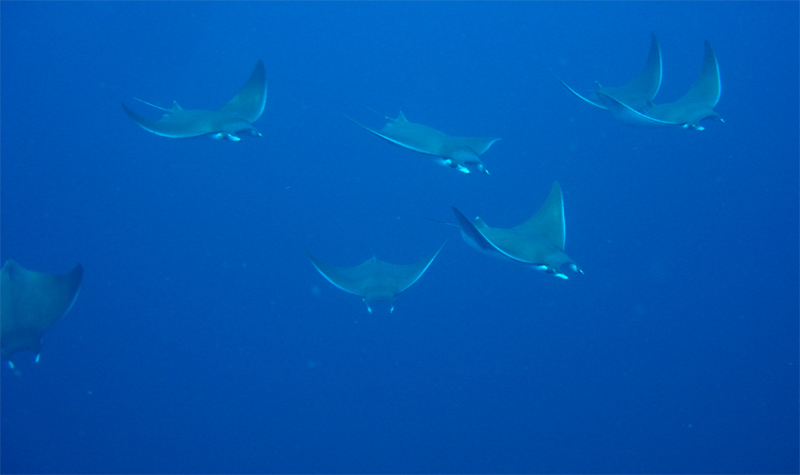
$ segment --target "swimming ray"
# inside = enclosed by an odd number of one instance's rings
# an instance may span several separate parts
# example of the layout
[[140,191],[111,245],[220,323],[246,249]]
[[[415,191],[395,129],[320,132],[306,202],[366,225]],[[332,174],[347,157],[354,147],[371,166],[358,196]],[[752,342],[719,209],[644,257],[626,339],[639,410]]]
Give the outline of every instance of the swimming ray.
[[37,352],[36,361],[38,361],[42,335],[61,317],[68,311],[77,298],[83,274],[83,267],[79,264],[68,274],[50,274],[28,270],[12,260],[7,260],[0,273],[0,352],[4,358],[8,359],[9,366],[14,367],[9,358],[15,353],[26,350],[31,350]]
[[473,247],[487,254],[510,259],[533,267],[541,271],[565,279],[569,278],[561,272],[561,267],[566,263],[573,271],[583,274],[582,270],[567,255],[564,250],[565,242],[565,223],[562,191],[558,182],[554,182],[547,200],[533,216],[521,224],[509,229],[489,227],[478,217],[473,224],[458,208],[452,207],[460,226],[464,240]]
[[267,97],[267,84],[264,64],[260,59],[250,77],[233,99],[216,111],[183,109],[174,101],[171,109],[165,109],[141,100],[137,100],[166,112],[160,120],[156,121],[148,119],[130,109],[123,103],[122,106],[127,115],[144,129],[157,135],[170,138],[187,138],[207,135],[213,138],[234,141],[242,140],[236,135],[245,132],[258,137],[263,136],[252,125],[263,113]]
[[395,297],[415,283],[425,272],[441,250],[444,244],[428,258],[414,264],[406,265],[393,264],[378,260],[374,256],[361,264],[353,267],[341,267],[330,265],[320,260],[307,251],[309,259],[322,276],[339,289],[360,296],[365,304],[370,314],[372,313],[372,304],[379,301],[388,301],[391,305],[390,312],[394,311]]
[[725,122],[714,109],[719,101],[721,93],[721,85],[718,61],[710,42],[706,39],[703,63],[700,75],[692,87],[683,97],[672,103],[656,105],[645,111],[638,111],[610,96],[605,96],[601,91],[599,95],[604,98],[614,116],[626,123],[633,125],[647,127],[680,127],[701,130],[706,128],[699,124],[703,119],[712,118]]
[[499,138],[473,137],[454,137],[427,126],[408,121],[401,111],[397,119],[386,118],[390,121],[379,130],[375,130],[351,118],[353,122],[376,135],[390,142],[419,153],[430,155],[439,158],[439,163],[465,173],[470,173],[470,167],[474,167],[479,171],[489,175],[488,171],[485,167],[480,158]]

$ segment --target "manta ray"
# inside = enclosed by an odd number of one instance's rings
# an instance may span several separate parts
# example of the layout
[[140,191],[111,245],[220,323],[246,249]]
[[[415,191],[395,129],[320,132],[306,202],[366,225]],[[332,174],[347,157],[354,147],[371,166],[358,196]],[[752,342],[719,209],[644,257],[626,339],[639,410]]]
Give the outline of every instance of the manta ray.
[[654,33],[651,33],[651,42],[649,55],[645,66],[638,76],[623,86],[611,87],[603,87],[596,83],[596,88],[588,97],[584,97],[559,78],[559,80],[566,89],[579,98],[592,105],[605,110],[614,110],[608,100],[612,99],[636,111],[645,111],[653,107],[653,100],[660,88],[662,77],[662,57],[658,41]]
[[369,313],[372,314],[372,304],[379,301],[387,301],[391,304],[390,313],[394,310],[395,300],[398,295],[416,282],[426,271],[443,247],[443,245],[429,257],[417,263],[408,265],[397,265],[378,260],[374,256],[361,264],[354,267],[339,267],[324,263],[307,251],[310,261],[325,279],[335,286],[344,291],[361,297]]
[[565,242],[565,224],[562,191],[558,182],[554,182],[547,200],[533,216],[518,226],[508,229],[489,227],[478,217],[473,224],[458,208],[452,207],[459,223],[463,239],[473,247],[485,253],[529,265],[540,271],[565,279],[569,277],[561,272],[561,267],[565,264],[574,271],[583,274],[582,270],[567,255],[564,250]]
[[397,119],[386,118],[390,121],[377,131],[358,122],[351,118],[353,122],[376,135],[390,142],[420,153],[437,157],[440,164],[453,168],[464,173],[470,173],[470,165],[486,175],[490,175],[480,158],[498,138],[472,137],[454,137],[427,126],[408,121],[401,110]]
[[138,99],[141,102],[164,111],[163,117],[157,121],[150,120],[132,111],[123,102],[122,106],[127,115],[144,129],[157,135],[170,138],[186,138],[202,136],[233,141],[241,140],[236,134],[245,133],[258,137],[263,136],[252,125],[263,113],[267,97],[267,84],[264,64],[260,59],[250,77],[234,98],[221,108],[215,111],[182,109],[175,101],[171,109],[165,109]]
[[646,110],[638,110],[612,96],[598,90],[598,95],[602,98],[615,117],[624,122],[632,125],[648,127],[676,127],[688,128],[700,131],[706,128],[699,124],[703,119],[712,118],[725,122],[714,109],[720,99],[721,87],[719,68],[716,56],[710,42],[706,39],[704,57],[700,76],[691,88],[683,97],[672,103],[656,105]]
[[55,322],[71,308],[78,295],[83,273],[82,265],[78,264],[71,272],[62,275],[43,273],[29,270],[12,260],[7,260],[0,272],[0,352],[13,370],[14,366],[9,358],[15,353],[26,350],[31,350],[37,353],[35,361],[39,362],[42,335],[49,330]]

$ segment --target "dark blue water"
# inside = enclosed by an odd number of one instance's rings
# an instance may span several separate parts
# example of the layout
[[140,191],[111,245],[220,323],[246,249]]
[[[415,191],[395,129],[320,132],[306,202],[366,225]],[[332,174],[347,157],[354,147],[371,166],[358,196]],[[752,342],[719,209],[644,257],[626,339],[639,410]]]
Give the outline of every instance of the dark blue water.
[[[798,128],[798,3],[781,3],[28,3],[2,2],[2,257],[39,271],[65,272],[79,261],[85,269],[82,291],[73,309],[45,335],[39,364],[28,351],[14,356],[20,376],[2,367],[1,470],[8,473],[333,472],[798,473]],[[664,61],[664,82],[656,102],[675,101],[699,75],[705,38],[716,50],[722,77],[722,97],[716,109],[727,123],[709,122],[705,131],[629,128],[566,92],[550,69],[581,92],[630,80],[644,65],[652,30],[660,40]],[[501,228],[517,225],[540,207],[555,179],[564,187],[568,254],[587,272],[565,281],[476,253],[450,228],[422,217],[453,221],[450,204]],[[265,136],[234,143],[204,139],[171,140],[145,132],[124,115],[120,101],[157,120],[161,113],[133,100],[134,96],[162,106],[215,109],[231,99],[260,58],[266,65],[269,89],[266,111],[255,125]],[[376,128],[385,122],[366,107],[456,134],[503,137],[482,158],[493,175],[463,175],[379,139],[346,119],[346,114]],[[304,249],[335,265],[355,265],[372,256],[398,264],[421,260],[447,239],[448,243],[425,275],[398,299],[394,314],[380,304],[370,317],[360,300],[329,285],[308,262]]]

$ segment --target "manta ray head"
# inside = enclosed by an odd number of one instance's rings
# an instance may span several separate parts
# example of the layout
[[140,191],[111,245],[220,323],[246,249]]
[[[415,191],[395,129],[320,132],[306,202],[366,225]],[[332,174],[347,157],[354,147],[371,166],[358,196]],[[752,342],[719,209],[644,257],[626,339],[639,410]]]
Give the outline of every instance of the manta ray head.
[[698,111],[693,118],[682,126],[684,128],[691,129],[699,131],[705,130],[705,127],[700,124],[703,121],[707,119],[713,119],[718,121],[721,123],[725,122],[723,118],[717,113],[712,109],[703,109],[705,110]]
[[237,135],[246,133],[247,134],[256,137],[262,137],[262,134],[255,129],[250,123],[243,119],[238,117],[228,117],[224,120],[217,121],[216,127],[213,127],[218,131],[210,135],[214,139],[221,140],[238,141],[242,140]]
[[[568,280],[568,276],[560,271],[561,265],[556,266],[545,264],[531,264],[534,269],[544,273],[550,275],[566,280]],[[568,268],[579,274],[584,274],[583,270],[580,269],[575,263],[570,261],[566,263]]]
[[443,155],[442,164],[449,167],[456,169],[464,173],[470,173],[468,166],[472,166],[479,171],[489,176],[489,174],[477,153],[469,147],[463,146],[465,147],[458,147],[447,151]]
[[389,302],[390,306],[390,313],[392,313],[394,309],[395,302],[396,296],[393,292],[385,290],[379,290],[377,291],[370,292],[367,296],[363,297],[363,301],[365,304],[369,313],[372,314],[373,312],[372,307],[374,303],[384,301]]

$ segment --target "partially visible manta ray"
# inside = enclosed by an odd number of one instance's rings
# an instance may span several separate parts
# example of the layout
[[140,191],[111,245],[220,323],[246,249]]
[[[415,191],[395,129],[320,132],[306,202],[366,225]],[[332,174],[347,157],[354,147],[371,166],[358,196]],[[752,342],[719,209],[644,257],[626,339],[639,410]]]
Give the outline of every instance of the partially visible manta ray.
[[150,120],[132,111],[123,102],[122,106],[128,116],[146,130],[160,136],[171,138],[187,138],[207,135],[212,138],[233,141],[242,140],[236,135],[245,132],[258,137],[263,136],[252,125],[263,113],[267,97],[267,84],[264,64],[260,59],[250,77],[234,98],[221,108],[215,111],[182,109],[175,101],[171,109],[165,109],[137,98],[137,100],[166,112],[159,121]]
[[533,216],[521,224],[509,229],[489,227],[478,217],[473,224],[458,208],[452,207],[460,225],[462,236],[467,243],[482,252],[499,257],[507,258],[533,267],[538,270],[565,279],[569,277],[561,272],[562,265],[567,264],[573,271],[583,274],[582,270],[567,255],[564,250],[565,242],[565,229],[563,199],[561,188],[558,182],[554,182],[547,200]]
[[615,117],[622,121],[631,125],[647,127],[676,127],[689,128],[700,131],[706,129],[699,124],[703,119],[714,118],[721,122],[725,122],[714,109],[720,99],[721,87],[719,68],[716,56],[710,42],[706,39],[703,63],[700,75],[692,87],[683,97],[672,103],[656,105],[645,111],[640,111],[619,100],[600,91],[598,93],[604,100]]
[[660,88],[662,77],[662,57],[658,41],[654,33],[651,33],[651,42],[649,54],[646,65],[639,75],[623,86],[611,87],[602,87],[597,81],[594,89],[587,98],[581,95],[559,78],[558,79],[566,89],[579,98],[590,104],[602,109],[608,110],[612,108],[609,103],[610,98],[637,111],[645,111],[653,107],[653,100]]
[[439,163],[465,173],[470,173],[468,166],[474,166],[478,171],[489,174],[480,158],[498,138],[472,137],[454,137],[427,126],[408,121],[401,110],[397,119],[384,117],[390,121],[377,131],[351,118],[353,122],[376,135],[390,142],[411,150],[439,158]]
[[361,297],[369,313],[372,314],[372,304],[379,301],[388,301],[391,306],[389,311],[393,313],[396,296],[413,285],[426,271],[443,247],[444,243],[431,256],[417,263],[408,265],[397,265],[378,260],[374,256],[361,264],[353,267],[339,267],[324,263],[307,251],[309,259],[322,276],[339,289]]
[[49,274],[29,270],[12,260],[7,260],[0,273],[0,353],[7,359],[10,367],[15,368],[9,358],[15,353],[26,350],[31,350],[37,353],[35,361],[39,362],[39,353],[43,334],[48,331],[57,320],[69,310],[77,298],[83,273],[80,263],[67,274]]

